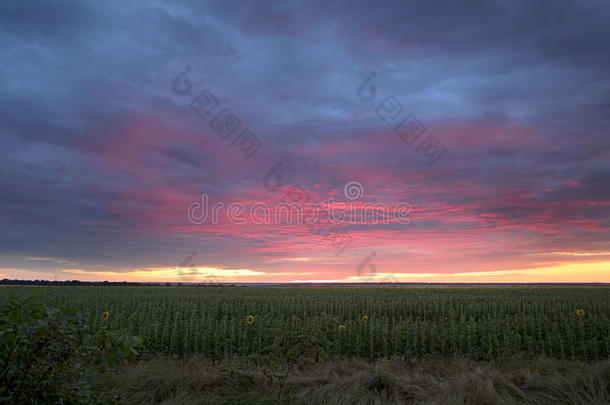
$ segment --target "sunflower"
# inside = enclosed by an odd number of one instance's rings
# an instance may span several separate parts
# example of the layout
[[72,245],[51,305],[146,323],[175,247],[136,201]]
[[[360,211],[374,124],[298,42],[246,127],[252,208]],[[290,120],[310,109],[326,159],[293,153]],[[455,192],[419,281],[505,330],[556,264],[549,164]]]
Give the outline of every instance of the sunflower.
[[250,325],[250,324],[254,323],[254,316],[252,315],[248,315],[246,322]]
[[576,312],[577,316],[581,317],[585,315],[585,311],[582,309],[578,309]]
[[368,317],[369,316],[365,315],[362,320],[365,324],[368,320]]
[[345,329],[346,327],[345,325],[341,324],[338,326],[339,331],[340,330]]
[[107,320],[109,317],[109,312],[107,311],[105,312],[104,312],[101,319],[103,320]]

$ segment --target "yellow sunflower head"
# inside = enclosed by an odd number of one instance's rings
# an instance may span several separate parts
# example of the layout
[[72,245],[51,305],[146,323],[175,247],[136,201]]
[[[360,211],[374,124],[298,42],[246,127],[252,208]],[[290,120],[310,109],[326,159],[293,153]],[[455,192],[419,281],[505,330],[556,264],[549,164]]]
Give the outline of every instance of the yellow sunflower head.
[[368,321],[368,316],[366,315],[364,316],[362,321],[365,323]]
[[107,320],[109,317],[109,312],[107,311],[105,312],[104,312],[101,319],[103,320]]
[[341,323],[338,327],[339,330],[342,330],[346,328],[346,326],[342,324]]
[[249,325],[254,323],[254,316],[252,315],[248,315],[247,319],[246,321],[248,325],[249,323]]
[[578,309],[576,312],[577,316],[581,317],[585,315],[585,311],[582,309]]

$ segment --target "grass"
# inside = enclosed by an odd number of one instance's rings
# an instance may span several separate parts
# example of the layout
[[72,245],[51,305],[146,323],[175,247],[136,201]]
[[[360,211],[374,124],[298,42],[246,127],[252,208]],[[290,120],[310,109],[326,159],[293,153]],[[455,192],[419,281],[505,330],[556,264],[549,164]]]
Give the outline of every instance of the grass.
[[610,361],[586,362],[540,358],[533,360],[522,359],[499,362],[479,362],[467,359],[442,360],[432,359],[413,361],[397,358],[381,360],[371,362],[359,359],[344,359],[310,364],[292,371],[285,380],[274,377],[286,371],[282,364],[253,367],[247,359],[229,359],[214,361],[198,356],[185,359],[160,357],[124,366],[117,371],[104,377],[99,389],[117,389],[120,404],[163,404],[167,405],[224,404],[459,404],[610,404]]
[[[125,404],[552,404],[610,404],[610,288],[562,288],[519,287],[515,288],[325,288],[60,286],[39,288],[41,299],[80,309],[89,319],[89,323],[148,337],[140,360],[105,374],[97,386],[98,392],[115,393],[118,403]],[[0,290],[0,297],[12,293],[28,295],[31,287],[7,287]]]

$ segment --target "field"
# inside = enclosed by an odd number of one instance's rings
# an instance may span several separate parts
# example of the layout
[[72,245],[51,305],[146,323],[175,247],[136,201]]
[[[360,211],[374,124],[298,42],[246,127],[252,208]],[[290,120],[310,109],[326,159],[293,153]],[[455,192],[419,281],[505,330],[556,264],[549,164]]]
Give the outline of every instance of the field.
[[[29,297],[34,289],[36,299],[3,308],[0,362],[0,403],[38,404],[43,393],[49,398],[41,403],[118,404],[454,404],[610,404],[610,289],[600,287],[562,288],[404,288],[398,287],[320,288],[206,287],[48,286],[44,287],[1,286],[0,297]],[[136,356],[122,346],[133,344],[133,335],[144,336],[144,347],[138,347]],[[95,380],[87,369],[96,365],[103,367]],[[84,318],[68,309],[77,308]],[[116,366],[104,366],[108,360]]]
[[[126,328],[131,333],[146,336],[147,352],[178,355],[201,354],[212,359],[253,356],[291,357],[297,349],[298,355],[316,360],[341,357],[373,359],[401,356],[412,359],[433,356],[440,358],[467,357],[476,360],[492,360],[516,355],[543,356],[561,359],[604,360],[610,356],[610,290],[605,288],[301,288],[212,287],[127,287],[63,286],[40,288],[42,298],[64,302],[67,306],[79,308],[94,325],[103,324],[115,328]],[[27,287],[2,287],[0,295],[16,292],[24,294],[32,289]],[[100,320],[104,312],[108,312],[108,320]]]

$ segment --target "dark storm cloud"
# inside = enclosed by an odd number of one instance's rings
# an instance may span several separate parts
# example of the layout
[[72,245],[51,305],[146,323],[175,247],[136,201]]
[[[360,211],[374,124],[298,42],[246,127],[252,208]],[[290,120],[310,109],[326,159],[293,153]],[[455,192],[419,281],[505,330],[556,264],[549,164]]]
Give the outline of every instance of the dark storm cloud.
[[[276,161],[285,160],[288,180],[339,192],[344,181],[375,174],[371,189],[383,190],[384,177],[395,183],[417,187],[420,200],[462,206],[471,215],[492,214],[497,221],[559,221],[571,209],[567,206],[545,206],[541,203],[607,202],[609,51],[608,3],[564,1],[550,3],[486,1],[464,3],[443,1],[373,3],[369,2],[200,2],[84,3],[19,1],[0,4],[0,43],[4,63],[0,66],[1,206],[0,253],[63,257],[85,264],[157,262],[172,249],[190,251],[196,245],[233,264],[236,250],[244,249],[245,240],[234,235],[221,243],[218,234],[205,234],[194,242],[177,229],[185,225],[184,205],[206,189],[238,200],[264,194],[259,180]],[[190,98],[173,95],[170,82],[188,65],[194,94],[207,88],[265,143],[258,156],[245,163],[189,106]],[[450,148],[442,166],[426,169],[373,111],[388,94],[394,96]],[[371,71],[376,73],[377,100],[366,105],[355,96],[356,88]],[[607,227],[606,205],[578,209],[581,217]],[[435,220],[428,224],[439,232],[457,225]]]

